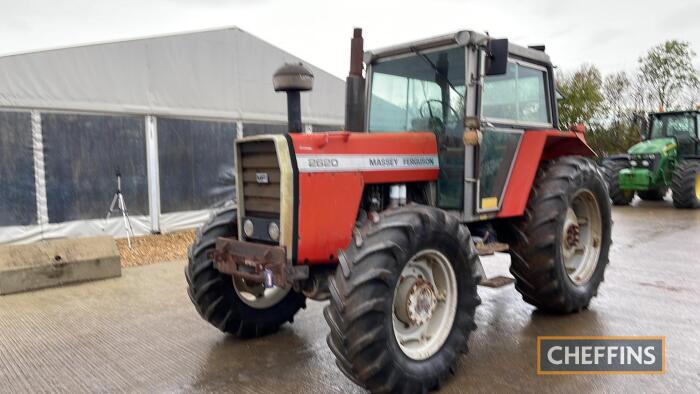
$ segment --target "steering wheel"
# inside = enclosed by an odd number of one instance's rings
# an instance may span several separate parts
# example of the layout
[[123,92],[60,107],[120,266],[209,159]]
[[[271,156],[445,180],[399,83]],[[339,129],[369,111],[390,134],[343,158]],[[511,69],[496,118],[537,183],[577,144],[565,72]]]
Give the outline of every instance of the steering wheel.
[[[436,136],[438,144],[441,146],[446,144],[448,137],[446,132],[447,130],[446,120],[442,118],[444,104],[442,100],[434,99],[428,99],[421,104],[419,108],[419,115],[423,118],[428,118],[434,133]],[[440,108],[439,112],[441,116],[435,116],[433,113],[432,106],[433,102],[439,104]],[[448,106],[450,112],[454,115],[455,119],[460,119],[461,115],[456,110],[450,106]],[[426,108],[428,113],[426,117],[426,113],[425,115]]]
[[[432,118],[436,118],[444,124],[447,120],[442,118],[443,109],[445,106],[442,100],[434,99],[429,99],[424,101],[419,108],[419,115],[424,118],[426,117],[425,110],[427,109],[429,117]],[[432,103],[436,103],[439,104],[440,110],[439,109],[440,117],[434,116],[432,109]],[[455,117],[455,119],[459,119],[461,117],[459,113],[452,107],[448,106],[449,110]]]

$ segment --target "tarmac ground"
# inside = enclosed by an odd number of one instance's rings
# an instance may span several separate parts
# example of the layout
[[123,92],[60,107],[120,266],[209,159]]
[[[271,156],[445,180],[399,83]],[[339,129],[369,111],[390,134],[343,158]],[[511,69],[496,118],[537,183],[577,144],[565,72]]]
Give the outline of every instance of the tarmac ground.
[[[328,330],[322,315],[324,303],[312,302],[296,316],[294,325],[286,325],[274,336],[251,340],[240,340],[224,334],[200,319],[187,297],[182,261],[124,269],[120,278],[0,297],[0,392],[221,392],[254,393],[287,392],[349,393],[362,392],[338,371],[324,339]],[[588,309],[576,315],[556,316],[540,313],[524,302],[511,284],[500,288],[479,287],[483,303],[477,310],[477,330],[470,339],[470,352],[462,358],[456,374],[440,392],[700,392],[700,210],[675,210],[669,201],[653,203],[636,201],[633,207],[615,207],[611,261],[599,294]],[[536,337],[544,335],[666,336],[666,373],[662,375],[591,375],[537,376],[536,371]],[[507,274],[509,257],[503,254],[481,259],[489,276]]]

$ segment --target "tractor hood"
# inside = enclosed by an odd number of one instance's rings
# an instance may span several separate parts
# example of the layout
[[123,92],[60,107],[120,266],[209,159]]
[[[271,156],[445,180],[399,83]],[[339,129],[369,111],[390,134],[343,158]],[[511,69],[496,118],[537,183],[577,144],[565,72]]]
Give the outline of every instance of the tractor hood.
[[633,155],[662,153],[666,151],[671,147],[675,146],[676,142],[674,138],[657,138],[659,139],[654,139],[640,142],[631,147],[628,151],[629,154]]

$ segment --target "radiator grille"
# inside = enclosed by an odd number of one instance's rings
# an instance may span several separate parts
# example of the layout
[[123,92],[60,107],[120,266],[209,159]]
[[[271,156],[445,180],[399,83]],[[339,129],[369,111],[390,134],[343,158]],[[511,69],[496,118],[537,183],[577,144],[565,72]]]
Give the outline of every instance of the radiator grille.
[[[242,194],[238,196],[243,201],[246,216],[252,216],[279,220],[280,216],[280,171],[274,141],[251,141],[239,143],[240,161],[243,187]],[[267,183],[261,182],[261,179],[266,179]]]

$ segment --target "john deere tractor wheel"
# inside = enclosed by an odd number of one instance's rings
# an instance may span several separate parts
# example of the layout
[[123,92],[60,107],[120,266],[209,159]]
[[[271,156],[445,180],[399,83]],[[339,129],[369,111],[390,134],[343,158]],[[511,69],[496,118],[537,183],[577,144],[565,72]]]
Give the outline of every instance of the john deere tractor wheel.
[[672,193],[673,203],[676,208],[700,208],[700,160],[683,160],[678,166],[674,172],[672,180]]
[[629,164],[627,160],[615,160],[605,159],[602,164],[603,170],[603,174],[609,190],[609,195],[614,205],[629,205],[633,199],[635,194],[634,190],[625,190],[621,189],[618,175],[621,170],[629,167]]
[[654,189],[641,191],[637,191],[637,195],[643,200],[648,201],[663,201],[664,197],[668,191],[668,188],[662,188],[660,189]]
[[536,180],[528,201],[525,215],[511,224],[510,232],[511,272],[516,280],[516,288],[522,295],[524,300],[542,310],[558,313],[576,312],[588,306],[604,277],[604,271],[608,262],[608,253],[611,242],[611,210],[606,185],[600,172],[591,160],[579,157],[563,157],[542,165],[538,172]]
[[215,269],[213,262],[208,256],[208,252],[214,249],[217,237],[237,237],[237,215],[235,207],[229,207],[216,214],[197,231],[196,238],[188,253],[189,262],[185,270],[189,296],[199,314],[207,321],[222,331],[242,337],[257,337],[274,332],[287,321],[292,322],[294,314],[305,305],[305,296],[288,288],[265,289],[259,284],[246,284],[244,280],[232,277]]
[[336,362],[344,374],[356,383],[374,392],[424,392],[437,388],[454,368],[461,354],[467,351],[468,336],[475,329],[474,314],[480,300],[477,294],[477,285],[480,279],[477,254],[473,247],[469,232],[453,217],[438,209],[415,205],[388,211],[381,214],[378,222],[369,221],[355,237],[348,249],[340,254],[340,265],[330,282],[331,302],[323,311],[330,328],[327,343],[336,357]]

